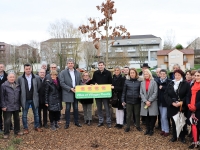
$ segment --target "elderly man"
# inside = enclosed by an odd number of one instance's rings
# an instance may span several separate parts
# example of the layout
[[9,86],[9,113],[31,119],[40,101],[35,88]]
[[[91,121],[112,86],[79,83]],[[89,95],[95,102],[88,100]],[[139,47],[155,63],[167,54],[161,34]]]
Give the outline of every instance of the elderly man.
[[[44,69],[40,69],[39,73],[40,81],[40,85],[41,85],[39,89],[39,119],[40,127],[42,127],[42,126],[46,128],[48,127],[47,124],[47,109],[48,109],[46,105],[45,104],[45,80],[46,70]],[[43,125],[42,122],[42,118],[41,113],[43,110]]]
[[[5,67],[4,64],[0,63],[0,92],[1,90],[1,86],[7,79],[7,75],[5,71],[4,72]],[[2,132],[3,128],[3,121],[2,117],[1,102],[1,95],[0,97],[0,132]]]
[[46,79],[50,79],[51,77],[50,78],[50,73],[52,70],[56,70],[57,72],[57,65],[55,63],[51,63],[53,64],[50,64],[50,70],[51,71],[47,72],[46,77]]
[[38,76],[33,74],[32,71],[32,66],[29,64],[25,64],[24,67],[24,74],[18,77],[18,82],[21,87],[21,95],[20,100],[21,98],[22,112],[22,118],[24,130],[24,134],[28,134],[29,133],[27,120],[27,116],[30,104],[31,106],[33,111],[34,117],[34,127],[36,131],[40,132],[44,131],[38,127],[40,127],[39,120],[38,110],[39,104],[39,96],[38,91],[40,87],[40,80]]
[[172,72],[169,73],[169,77],[172,81],[175,77],[174,74],[174,71],[180,69],[180,65],[179,64],[175,64],[174,63]]
[[19,117],[20,101],[20,86],[15,81],[16,78],[14,73],[12,72],[8,74],[8,80],[4,82],[1,86],[1,101],[3,113],[4,121],[4,139],[6,139],[9,137],[11,120],[12,115],[13,115],[14,123],[14,134],[17,135],[23,135],[22,131],[21,133],[20,130],[20,121]]
[[67,129],[69,128],[70,120],[70,115],[71,103],[73,106],[74,122],[77,127],[82,127],[80,123],[79,125],[78,118],[78,101],[75,97],[75,86],[77,85],[81,85],[81,77],[80,72],[79,72],[75,69],[74,68],[74,61],[71,59],[70,58],[67,62],[67,68],[60,73],[60,84],[62,88],[62,99],[66,104],[66,109],[65,113],[66,121],[65,129]]

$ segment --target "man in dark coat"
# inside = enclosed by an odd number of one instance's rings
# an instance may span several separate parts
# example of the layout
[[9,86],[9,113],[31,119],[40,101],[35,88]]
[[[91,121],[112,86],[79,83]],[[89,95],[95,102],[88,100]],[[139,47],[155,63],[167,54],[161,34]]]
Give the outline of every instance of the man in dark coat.
[[[98,69],[100,70],[95,71],[93,75],[93,79],[92,80],[93,84],[112,84],[112,77],[111,72],[105,69],[105,65],[104,62],[100,61],[98,64]],[[104,116],[103,118],[102,109],[102,102],[104,105],[104,107],[106,111],[106,121],[109,129],[110,127],[111,129],[111,117],[109,105],[109,100],[105,98],[96,98],[97,109],[98,113],[99,121],[98,127],[103,126]]]
[[[4,72],[5,67],[4,64],[0,63],[0,92],[1,90],[1,86],[7,79],[7,75],[5,71]],[[3,128],[3,123],[2,114],[2,110],[1,107],[2,109],[1,104],[1,95],[0,98],[0,134],[2,132]]]
[[[47,124],[47,106],[45,104],[45,80],[46,70],[44,69],[40,69],[39,73],[40,81],[41,86],[40,86],[39,90],[38,94],[39,92],[39,111],[38,109],[39,113],[39,119],[40,127],[42,127],[42,126],[46,128],[48,127]],[[42,123],[42,119],[41,112],[43,109],[43,125]]]

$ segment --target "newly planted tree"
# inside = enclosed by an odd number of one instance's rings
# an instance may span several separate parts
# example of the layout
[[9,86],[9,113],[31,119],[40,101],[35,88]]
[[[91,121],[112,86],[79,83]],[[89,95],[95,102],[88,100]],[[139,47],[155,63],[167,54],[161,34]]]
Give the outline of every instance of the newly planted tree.
[[[88,25],[81,25],[79,28],[82,34],[88,34],[88,37],[93,39],[93,43],[96,49],[99,51],[100,45],[100,40],[105,41],[106,45],[106,65],[108,68],[108,47],[109,45],[114,43],[115,39],[115,37],[122,37],[122,39],[127,38],[125,37],[130,38],[130,34],[125,27],[126,26],[121,25],[113,27],[110,25],[112,20],[113,20],[113,13],[114,15],[117,11],[116,7],[115,9],[114,6],[114,1],[108,0],[106,0],[105,4],[104,1],[100,6],[96,6],[99,11],[104,14],[104,18],[97,20],[93,18],[90,18],[88,19],[90,24]],[[109,44],[109,40],[111,41]],[[101,36],[98,36],[99,35]]]

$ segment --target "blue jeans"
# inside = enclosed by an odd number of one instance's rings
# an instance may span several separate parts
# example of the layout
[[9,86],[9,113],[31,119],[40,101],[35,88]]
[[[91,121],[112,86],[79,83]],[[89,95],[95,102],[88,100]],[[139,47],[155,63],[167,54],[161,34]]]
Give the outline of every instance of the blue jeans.
[[169,125],[167,115],[167,107],[165,107],[159,106],[160,113],[161,127],[162,131],[166,132],[164,133],[169,133]]
[[75,124],[78,124],[78,100],[74,98],[74,102],[73,103],[69,102],[66,102],[66,108],[65,113],[66,121],[66,125],[69,125],[70,123],[70,115],[71,103],[73,105],[73,109],[74,121]]
[[34,116],[34,127],[37,128],[39,127],[39,119],[38,108],[35,108],[33,101],[34,100],[27,100],[25,104],[25,108],[22,109],[22,120],[24,129],[28,129],[27,118],[28,111],[29,109],[30,104],[31,105]]

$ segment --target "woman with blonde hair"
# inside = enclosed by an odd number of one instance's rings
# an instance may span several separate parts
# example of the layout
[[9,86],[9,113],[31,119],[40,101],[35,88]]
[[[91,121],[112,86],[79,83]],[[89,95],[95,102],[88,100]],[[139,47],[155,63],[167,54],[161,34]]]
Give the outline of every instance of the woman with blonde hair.
[[[88,124],[89,127],[91,125],[92,117],[92,109],[93,99],[81,99],[80,102],[81,103],[83,107],[84,117],[85,124]],[[82,80],[81,80],[83,85],[87,85],[92,84],[89,72],[86,72],[86,71],[82,73]]]
[[141,84],[140,88],[141,104],[141,109],[140,114],[141,116],[145,116],[146,126],[146,130],[145,135],[150,134],[148,135],[152,136],[154,132],[153,132],[157,117],[158,113],[157,97],[158,91],[157,84],[154,80],[152,74],[149,69],[145,69],[144,72],[144,80]]

